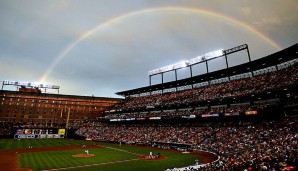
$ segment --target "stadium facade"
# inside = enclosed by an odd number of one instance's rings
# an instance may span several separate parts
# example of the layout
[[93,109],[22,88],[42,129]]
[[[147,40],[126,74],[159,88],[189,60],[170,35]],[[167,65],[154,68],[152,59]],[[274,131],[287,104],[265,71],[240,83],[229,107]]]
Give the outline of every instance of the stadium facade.
[[17,89],[19,90],[17,91],[0,90],[0,121],[5,122],[18,122],[26,124],[31,124],[36,126],[47,127],[61,124],[65,124],[69,113],[69,121],[75,120],[94,119],[101,116],[107,107],[113,106],[119,103],[124,99],[116,98],[97,97],[91,96],[84,96],[70,95],[54,94],[42,93],[31,88],[23,88],[25,87]]

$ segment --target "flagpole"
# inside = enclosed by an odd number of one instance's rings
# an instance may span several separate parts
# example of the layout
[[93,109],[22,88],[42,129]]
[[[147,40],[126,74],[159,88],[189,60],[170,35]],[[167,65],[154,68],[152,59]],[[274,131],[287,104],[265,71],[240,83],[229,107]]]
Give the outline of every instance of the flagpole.
[[66,124],[66,128],[65,126],[66,130],[66,134],[65,138],[67,138],[68,130],[68,126],[70,113],[70,108],[69,106],[67,119]]

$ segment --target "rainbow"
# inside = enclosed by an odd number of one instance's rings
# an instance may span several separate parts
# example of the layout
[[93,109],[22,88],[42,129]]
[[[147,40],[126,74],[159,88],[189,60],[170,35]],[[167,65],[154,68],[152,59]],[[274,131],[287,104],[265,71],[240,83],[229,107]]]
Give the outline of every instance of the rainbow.
[[96,31],[101,30],[110,25],[114,23],[116,23],[122,20],[128,19],[133,16],[140,15],[147,13],[162,12],[186,12],[198,14],[201,14],[213,17],[224,20],[228,23],[235,25],[248,31],[254,34],[261,39],[272,46],[273,47],[278,50],[282,50],[282,47],[269,37],[257,30],[253,27],[245,23],[228,16],[226,16],[222,14],[207,10],[203,9],[187,7],[160,7],[156,8],[152,8],[139,10],[126,13],[116,17],[110,19],[104,22],[82,34],[74,41],[69,44],[65,49],[58,54],[58,55],[45,71],[42,75],[39,82],[44,82],[47,78],[48,76],[58,63],[73,49],[82,41],[90,36],[96,32]]

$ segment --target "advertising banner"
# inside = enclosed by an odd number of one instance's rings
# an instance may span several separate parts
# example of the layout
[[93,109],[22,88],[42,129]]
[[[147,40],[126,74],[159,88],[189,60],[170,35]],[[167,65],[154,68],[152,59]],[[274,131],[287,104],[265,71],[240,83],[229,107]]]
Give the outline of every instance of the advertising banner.
[[15,134],[14,137],[14,139],[34,139],[39,138],[39,135],[33,134]]
[[65,135],[65,129],[59,129],[58,132],[59,135]]

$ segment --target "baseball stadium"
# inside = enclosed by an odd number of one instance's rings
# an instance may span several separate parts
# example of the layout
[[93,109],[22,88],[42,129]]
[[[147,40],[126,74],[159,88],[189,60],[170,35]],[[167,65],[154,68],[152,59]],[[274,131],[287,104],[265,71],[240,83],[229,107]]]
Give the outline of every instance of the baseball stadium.
[[[0,135],[0,170],[45,171],[67,170],[136,171],[146,170],[163,171],[254,170],[296,170],[298,166],[298,71],[298,43],[292,46],[256,60],[251,61],[248,45],[244,44],[230,49],[207,53],[196,58],[153,70],[149,72],[149,86],[114,93],[124,98],[111,98],[90,96],[68,95],[58,93],[61,86],[43,84],[37,85],[28,82],[8,81],[3,81],[0,93]],[[229,55],[245,52],[247,56],[247,62],[235,66],[229,67]],[[217,71],[209,72],[210,62],[219,58],[226,60],[226,67]],[[198,75],[192,74],[192,68],[199,64],[206,66],[206,73]],[[181,68],[189,68],[190,78],[177,79],[177,74]],[[165,73],[175,74],[175,81],[164,82],[163,77]],[[161,83],[151,85],[151,78],[161,75]],[[17,87],[16,91],[6,90],[7,85]],[[55,89],[57,93],[48,93],[42,89]]]

